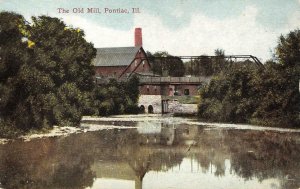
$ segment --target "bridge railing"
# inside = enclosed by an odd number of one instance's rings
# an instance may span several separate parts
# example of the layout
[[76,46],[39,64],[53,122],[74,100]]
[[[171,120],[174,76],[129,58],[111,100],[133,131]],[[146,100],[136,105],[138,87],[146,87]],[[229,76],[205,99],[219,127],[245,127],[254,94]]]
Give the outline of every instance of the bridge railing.
[[200,76],[198,77],[140,77],[140,83],[201,83],[203,82],[208,83],[211,79],[211,77],[208,77]]
[[[146,83],[150,84],[157,83],[155,84],[168,83],[179,83],[177,84],[184,83],[209,83],[211,79],[211,77],[200,76],[196,77],[195,76],[191,77],[159,77],[143,76],[139,76],[139,80],[141,84],[145,84]],[[95,82],[98,84],[103,84],[108,83],[111,79],[115,79],[120,82],[122,81],[126,81],[129,79],[125,77],[121,78],[111,77],[95,77]]]

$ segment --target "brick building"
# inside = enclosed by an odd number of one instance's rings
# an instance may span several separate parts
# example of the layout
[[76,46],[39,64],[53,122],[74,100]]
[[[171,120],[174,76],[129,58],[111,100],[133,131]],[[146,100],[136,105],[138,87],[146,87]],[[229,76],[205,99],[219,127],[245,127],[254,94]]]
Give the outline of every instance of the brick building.
[[140,93],[139,104],[140,108],[145,110],[147,113],[184,112],[193,113],[197,111],[197,106],[194,104],[193,108],[190,104],[180,104],[174,99],[169,102],[169,96],[193,96],[198,95],[198,90],[203,82],[207,82],[210,78],[196,77],[169,77],[171,76],[164,77],[160,75],[156,75],[152,72],[150,62],[142,46],[142,32],[141,28],[136,28],[134,35],[134,46],[128,47],[119,47],[97,48],[97,54],[94,60],[96,82],[99,84],[107,82],[111,78],[115,78],[121,81],[126,79],[133,74],[137,75],[140,79],[140,84],[139,89]]
[[195,77],[164,77],[157,75],[153,74],[151,70],[151,66],[146,54],[142,46],[142,32],[141,28],[136,28],[134,35],[134,46],[128,47],[117,47],[101,48],[97,48],[97,54],[95,60],[92,62],[94,63],[97,81],[104,81],[110,78],[125,79],[129,77],[133,74],[137,75],[140,79],[140,95],[152,95],[175,96],[192,96],[197,95],[199,87],[203,80],[203,78]]
[[101,78],[108,78],[113,77],[117,78],[129,76],[129,74],[134,73],[141,73],[145,74],[149,73],[150,75],[151,70],[149,62],[146,58],[146,54],[142,46],[142,35],[141,28],[135,28],[135,46],[129,47],[123,47],[97,48],[97,54],[95,59],[93,63],[95,67],[96,77]]

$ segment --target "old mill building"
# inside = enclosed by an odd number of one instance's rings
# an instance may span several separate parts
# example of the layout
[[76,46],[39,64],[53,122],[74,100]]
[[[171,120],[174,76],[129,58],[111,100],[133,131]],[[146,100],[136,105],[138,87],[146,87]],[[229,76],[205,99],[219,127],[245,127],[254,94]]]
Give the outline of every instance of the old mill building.
[[[119,47],[97,48],[97,55],[93,62],[94,66],[95,66],[96,80],[99,83],[106,81],[110,78],[115,78],[118,80],[123,80],[128,78],[135,74],[140,78],[140,95],[139,104],[142,109],[144,108],[146,112],[153,113],[157,113],[172,112],[171,108],[172,104],[169,100],[163,97],[174,96],[174,95],[183,96],[192,96],[197,95],[198,88],[202,81],[200,77],[164,77],[154,74],[151,70],[151,64],[143,47],[142,36],[142,28],[135,28],[134,37],[134,46],[126,47]],[[191,111],[196,111],[194,106]],[[177,108],[181,106],[175,103]],[[174,108],[176,109],[174,104]]]

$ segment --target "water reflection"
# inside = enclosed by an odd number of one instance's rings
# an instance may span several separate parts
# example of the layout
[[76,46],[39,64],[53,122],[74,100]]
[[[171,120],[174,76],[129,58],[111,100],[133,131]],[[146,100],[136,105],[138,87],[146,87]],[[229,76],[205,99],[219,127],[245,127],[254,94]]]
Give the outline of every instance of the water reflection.
[[5,188],[111,188],[134,188],[138,189],[157,188],[252,188],[267,188],[298,189],[300,185],[300,135],[296,133],[282,133],[271,131],[261,131],[218,129],[213,129],[182,124],[178,125],[153,122],[140,122],[135,125],[139,129],[118,130],[118,129],[72,135],[67,137],[39,139],[28,142],[17,141],[0,146],[0,187]]

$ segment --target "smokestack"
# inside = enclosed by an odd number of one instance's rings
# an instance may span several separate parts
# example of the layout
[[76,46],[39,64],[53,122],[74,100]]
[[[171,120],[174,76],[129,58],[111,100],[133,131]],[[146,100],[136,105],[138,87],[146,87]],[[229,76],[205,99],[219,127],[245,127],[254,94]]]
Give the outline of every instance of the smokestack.
[[134,41],[135,39],[135,47],[140,46],[142,46],[142,28],[135,28]]

